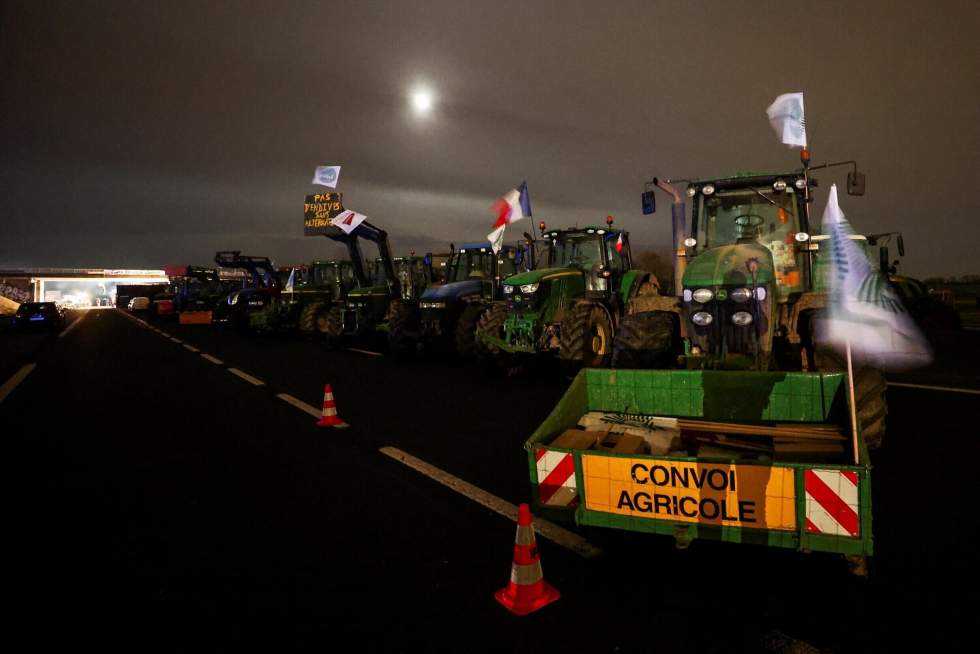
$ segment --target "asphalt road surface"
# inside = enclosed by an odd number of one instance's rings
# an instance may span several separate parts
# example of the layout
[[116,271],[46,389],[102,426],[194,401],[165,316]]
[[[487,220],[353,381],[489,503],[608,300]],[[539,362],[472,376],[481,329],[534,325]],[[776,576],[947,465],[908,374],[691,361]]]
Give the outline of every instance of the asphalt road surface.
[[[552,374],[492,379],[474,367],[446,360],[404,362],[363,352],[327,350],[316,343],[258,338],[215,327],[151,322],[162,334],[113,309],[73,314],[77,322],[67,334],[0,334],[0,385],[19,373],[23,379],[0,399],[0,420],[5,466],[7,640],[38,652],[66,646],[104,651],[513,651],[820,652],[975,649],[971,623],[977,604],[976,466],[978,445],[975,411],[980,395],[906,386],[889,387],[889,435],[873,459],[874,555],[869,579],[855,578],[839,556],[699,541],[680,551],[668,538],[596,529],[574,530],[602,553],[589,557],[538,535],[545,578],[563,593],[559,601],[523,619],[510,616],[491,596],[509,580],[515,522],[378,451],[392,446],[514,505],[530,498],[523,442],[559,399],[566,385]],[[304,404],[319,408],[326,382],[332,384],[339,411],[351,429],[319,430]],[[949,378],[968,389],[975,376],[961,365]],[[903,382],[928,385],[943,381],[941,369]]]

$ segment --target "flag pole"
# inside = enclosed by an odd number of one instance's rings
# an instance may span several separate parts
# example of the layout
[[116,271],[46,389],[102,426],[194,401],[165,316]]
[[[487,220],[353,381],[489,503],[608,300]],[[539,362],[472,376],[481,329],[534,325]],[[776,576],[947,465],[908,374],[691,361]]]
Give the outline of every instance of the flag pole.
[[852,430],[852,436],[854,463],[856,466],[859,462],[857,417],[853,371],[850,339],[846,339],[846,357],[848,381],[848,387],[850,402],[850,414]]

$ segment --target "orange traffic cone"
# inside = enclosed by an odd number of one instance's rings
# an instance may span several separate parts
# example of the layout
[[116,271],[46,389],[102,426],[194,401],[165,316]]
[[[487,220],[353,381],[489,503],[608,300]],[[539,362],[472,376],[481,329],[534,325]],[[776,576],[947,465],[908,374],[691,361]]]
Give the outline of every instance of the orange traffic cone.
[[516,539],[514,549],[511,577],[509,585],[495,593],[494,598],[515,615],[525,615],[537,610],[558,599],[560,595],[559,591],[544,581],[532,523],[533,519],[528,504],[524,503],[519,506]]
[[326,384],[325,387],[322,411],[322,417],[316,426],[321,427],[348,428],[350,425],[339,418],[335,405],[332,390],[330,384]]

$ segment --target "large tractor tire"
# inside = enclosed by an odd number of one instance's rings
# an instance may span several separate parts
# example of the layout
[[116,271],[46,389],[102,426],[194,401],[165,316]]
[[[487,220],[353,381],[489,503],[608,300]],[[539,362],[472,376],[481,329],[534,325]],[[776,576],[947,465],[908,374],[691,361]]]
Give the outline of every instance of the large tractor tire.
[[582,367],[601,368],[609,366],[612,354],[614,337],[613,326],[605,309],[598,305],[586,302],[577,304],[573,309],[570,316],[562,323],[559,357],[563,373],[568,376],[573,376]]
[[507,306],[503,303],[493,303],[483,312],[478,321],[475,333],[475,353],[478,360],[487,372],[492,374],[500,372],[508,374],[515,369],[515,357],[509,353],[502,350],[497,346],[483,340],[481,336],[486,335],[502,340],[504,336],[504,324],[507,314]]
[[418,342],[419,332],[419,316],[417,310],[400,300],[392,300],[389,309],[389,321],[388,344],[391,351],[397,355],[404,355],[413,352]]
[[678,350],[678,334],[676,314],[665,311],[648,311],[624,316],[614,339],[611,363],[613,368],[631,368],[660,369],[676,367]]
[[338,346],[343,338],[343,326],[344,311],[342,307],[336,306],[330,307],[325,303],[322,304],[314,316],[315,331],[332,347]]
[[476,332],[480,319],[484,312],[484,306],[480,304],[468,304],[463,310],[456,323],[454,337],[456,354],[463,358],[470,358],[475,354],[476,346]]
[[[854,365],[854,383],[857,417],[860,422],[864,439],[869,450],[877,449],[882,445],[886,424],[887,407],[886,398],[886,380],[882,371],[873,367]],[[846,360],[834,350],[817,347],[814,352],[814,360],[818,372],[847,372]]]
[[308,337],[313,337],[318,333],[317,324],[317,317],[320,311],[324,309],[326,303],[322,302],[314,302],[304,306],[301,312],[298,325],[300,333]]

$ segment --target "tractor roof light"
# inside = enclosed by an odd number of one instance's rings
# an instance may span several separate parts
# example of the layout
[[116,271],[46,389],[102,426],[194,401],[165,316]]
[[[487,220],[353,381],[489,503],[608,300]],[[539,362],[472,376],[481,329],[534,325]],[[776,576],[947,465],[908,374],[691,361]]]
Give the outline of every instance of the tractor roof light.
[[694,313],[691,317],[693,323],[699,326],[707,326],[711,324],[713,320],[713,316],[707,312],[702,311]]
[[691,302],[692,300],[692,293],[691,289],[684,289],[683,292],[683,301],[686,302]]
[[712,195],[715,191],[715,187],[711,184],[706,184],[702,189],[702,194],[706,196]]
[[692,296],[694,301],[703,304],[709,302],[714,298],[714,294],[712,290],[705,288],[701,288],[693,291]]
[[732,316],[732,322],[737,326],[745,326],[750,325],[753,321],[753,317],[749,312],[743,311],[737,311]]
[[591,228],[589,229],[587,229],[587,233],[592,234],[596,233],[596,230]]
[[807,183],[805,178],[800,178],[796,180],[794,184],[797,189],[802,190],[806,188]]
[[692,198],[696,195],[697,191],[696,187],[692,185],[693,186],[689,186],[686,190],[686,194],[687,196]]
[[780,180],[776,180],[773,184],[773,190],[777,192],[785,191],[787,187],[786,181]]
[[604,235],[605,234],[607,230],[602,229],[598,229],[597,231],[596,229],[596,233],[600,235]]
[[809,240],[810,237],[808,233],[804,232],[797,232],[794,237],[796,241],[800,243],[804,243]]
[[757,287],[754,291],[755,296],[758,301],[763,301],[766,299],[767,295],[766,289],[763,287]]
[[697,245],[697,241],[696,239],[692,237],[689,237],[683,240],[684,247],[693,248]]

